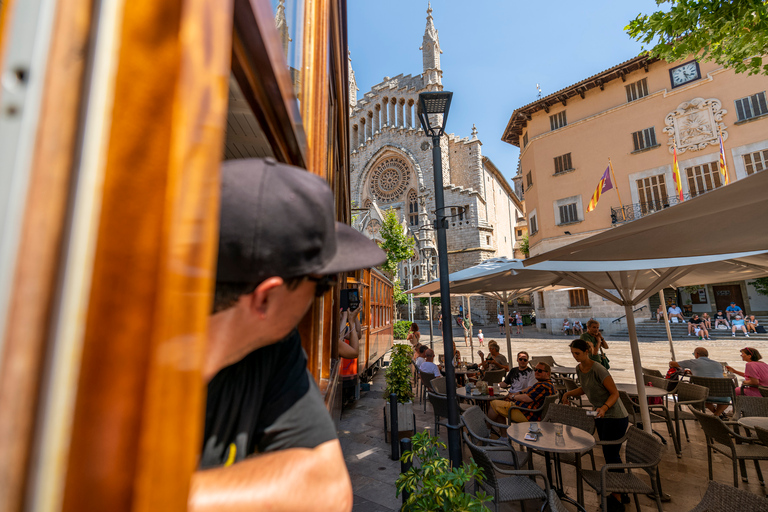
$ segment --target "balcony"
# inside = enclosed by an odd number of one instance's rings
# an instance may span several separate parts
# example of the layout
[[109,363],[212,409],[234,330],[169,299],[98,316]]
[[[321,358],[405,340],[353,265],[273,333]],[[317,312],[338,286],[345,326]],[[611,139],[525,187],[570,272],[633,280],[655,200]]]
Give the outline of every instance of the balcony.
[[[672,196],[665,199],[642,203],[636,203],[617,208],[611,208],[611,223],[615,225],[630,222],[657,212],[675,205],[682,202],[677,196]],[[688,200],[696,196],[689,194],[683,194],[683,200]]]

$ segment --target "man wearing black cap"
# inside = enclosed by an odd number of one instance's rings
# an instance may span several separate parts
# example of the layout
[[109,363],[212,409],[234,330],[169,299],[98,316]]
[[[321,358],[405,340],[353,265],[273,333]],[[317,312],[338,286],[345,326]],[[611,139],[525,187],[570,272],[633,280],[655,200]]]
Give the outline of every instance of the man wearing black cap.
[[315,298],[323,295],[335,281],[336,274],[382,264],[386,256],[375,244],[347,225],[335,222],[332,192],[323,180],[301,169],[267,160],[235,160],[223,164],[219,251],[213,312],[209,324],[209,342],[203,373],[209,384],[201,467],[191,480],[190,503],[191,510],[350,510],[352,501],[351,486],[334,426],[311,375],[306,368],[306,356],[295,328]]

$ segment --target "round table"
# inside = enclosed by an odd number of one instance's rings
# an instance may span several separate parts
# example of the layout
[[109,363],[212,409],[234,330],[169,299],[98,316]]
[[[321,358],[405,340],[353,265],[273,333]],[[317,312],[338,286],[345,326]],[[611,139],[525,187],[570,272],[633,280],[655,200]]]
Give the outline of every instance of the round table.
[[576,367],[553,366],[551,368],[551,373],[554,373],[566,375],[575,375],[577,371]]
[[461,387],[456,389],[456,393],[459,398],[470,400],[490,401],[495,400],[504,399],[508,394],[506,390],[501,390],[499,394],[495,394],[492,396],[488,394],[482,395],[475,395],[473,394],[467,395],[465,387]]
[[[580,454],[588,451],[595,446],[595,438],[583,430],[567,425],[563,425],[563,441],[557,442],[555,432],[555,426],[560,424],[545,422],[537,422],[540,432],[536,440],[528,440],[524,438],[529,431],[532,422],[523,422],[521,423],[514,423],[507,428],[508,435],[511,440],[529,448],[537,449],[543,451],[547,459],[547,469],[549,474],[549,454],[572,453]],[[581,458],[576,455],[577,483],[577,502],[583,506],[583,484],[581,476]],[[557,487],[557,478],[553,483],[553,487]],[[558,491],[563,492],[562,485]],[[551,475],[547,475],[552,483]]]
[[[615,385],[619,391],[623,391],[632,396],[638,396],[638,386],[634,384],[619,383]],[[648,386],[644,386],[646,395],[646,397],[663,397],[667,395],[668,391],[660,388]]]
[[768,429],[768,417],[762,417],[756,416],[754,417],[743,417],[738,420],[739,424],[749,428],[754,427],[759,427],[764,429]]

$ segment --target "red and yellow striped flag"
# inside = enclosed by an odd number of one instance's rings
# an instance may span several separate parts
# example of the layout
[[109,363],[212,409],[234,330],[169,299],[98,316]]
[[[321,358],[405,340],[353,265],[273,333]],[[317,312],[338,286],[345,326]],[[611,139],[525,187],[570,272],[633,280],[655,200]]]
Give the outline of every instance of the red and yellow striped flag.
[[722,176],[723,180],[723,185],[729,185],[729,177],[725,157],[723,144],[722,133],[719,129],[720,156],[720,172]]
[[676,189],[676,193],[680,202],[684,201],[682,186],[677,157],[676,151],[676,147],[673,145],[673,177],[675,184]]
[[593,210],[594,210],[600,198],[601,194],[613,188],[613,185],[610,176],[610,165],[605,171],[601,178],[591,199],[586,210],[587,214]]

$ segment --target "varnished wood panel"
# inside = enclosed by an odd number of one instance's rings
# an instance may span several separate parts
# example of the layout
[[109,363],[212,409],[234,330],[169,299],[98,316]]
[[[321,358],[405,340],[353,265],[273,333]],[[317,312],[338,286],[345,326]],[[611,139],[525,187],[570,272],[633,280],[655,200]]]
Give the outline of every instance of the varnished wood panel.
[[[43,364],[59,270],[59,265],[70,191],[70,183],[80,122],[81,92],[88,51],[92,10],[92,1],[73,0],[57,13],[53,29],[46,83],[41,106],[39,127],[30,176],[29,189],[8,316],[0,377],[0,510],[9,512],[22,510],[37,410],[39,389],[43,376]],[[11,5],[6,1],[2,9],[7,10]]]
[[200,375],[213,282],[218,219],[218,173],[225,124],[231,29],[231,3],[219,0],[133,1],[125,3],[101,211],[68,466],[63,509],[69,511],[178,511],[186,509],[189,478],[195,466],[200,446],[204,384]]

